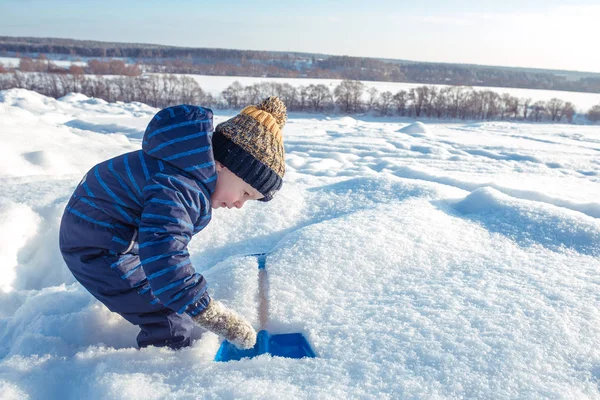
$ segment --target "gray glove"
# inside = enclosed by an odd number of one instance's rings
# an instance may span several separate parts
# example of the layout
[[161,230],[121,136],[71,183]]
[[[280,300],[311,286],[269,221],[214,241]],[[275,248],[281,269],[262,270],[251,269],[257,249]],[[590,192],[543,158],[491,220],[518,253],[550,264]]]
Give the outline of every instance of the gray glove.
[[221,302],[211,299],[209,305],[199,314],[192,319],[202,327],[216,334],[224,337],[230,342],[240,349],[250,349],[256,344],[256,332],[252,326],[241,316],[234,311],[224,306]]

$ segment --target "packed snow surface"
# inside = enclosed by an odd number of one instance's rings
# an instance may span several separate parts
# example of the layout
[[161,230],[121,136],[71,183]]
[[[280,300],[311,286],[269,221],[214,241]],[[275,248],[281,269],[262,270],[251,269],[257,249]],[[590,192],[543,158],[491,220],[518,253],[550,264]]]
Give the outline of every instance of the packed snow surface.
[[[207,278],[212,295],[242,313],[258,328],[258,271],[254,253],[267,252],[269,330],[275,333],[301,332],[309,339],[318,358],[295,360],[267,356],[226,363],[212,362],[221,340],[199,329],[193,347],[178,351],[157,348],[135,349],[136,328],[105,308],[73,280],[59,254],[57,232],[63,208],[82,175],[98,161],[139,148],[145,126],[157,110],[139,103],[111,104],[75,94],[56,100],[23,90],[0,91],[0,309],[0,399],[62,399],[329,398],[426,399],[481,398],[600,398],[600,129],[594,126],[523,124],[505,122],[443,123],[292,114],[284,130],[287,168],[284,187],[271,203],[252,203],[239,210],[216,210],[211,224],[191,241],[192,262]],[[216,124],[231,116],[233,112],[216,112]]]

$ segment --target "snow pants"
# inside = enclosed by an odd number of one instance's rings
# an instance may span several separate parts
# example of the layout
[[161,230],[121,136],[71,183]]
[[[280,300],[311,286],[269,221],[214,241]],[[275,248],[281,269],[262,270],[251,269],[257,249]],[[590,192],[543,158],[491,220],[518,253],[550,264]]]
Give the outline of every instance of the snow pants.
[[65,212],[61,221],[60,238],[61,253],[68,267],[76,279],[96,298],[110,310],[119,314],[128,321],[141,329],[137,337],[138,347],[155,346],[166,346],[176,349],[190,345],[194,323],[188,314],[179,314],[163,305],[153,294],[142,267],[135,246],[127,254],[114,254],[98,239],[106,236],[104,230]]

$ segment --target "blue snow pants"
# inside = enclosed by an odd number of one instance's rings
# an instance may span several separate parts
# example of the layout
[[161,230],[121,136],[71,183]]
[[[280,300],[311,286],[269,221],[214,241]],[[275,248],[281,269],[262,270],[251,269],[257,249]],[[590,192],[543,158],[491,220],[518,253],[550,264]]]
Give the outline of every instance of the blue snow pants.
[[60,234],[60,246],[62,255],[68,267],[74,276],[90,293],[110,310],[119,314],[128,321],[142,329],[137,337],[138,347],[155,346],[166,346],[176,349],[190,345],[194,323],[188,313],[179,314],[163,305],[152,293],[139,259],[136,245],[126,254],[114,254],[108,249],[108,245],[103,246],[103,238],[113,235],[106,230],[84,221],[69,213],[64,213],[61,223]]

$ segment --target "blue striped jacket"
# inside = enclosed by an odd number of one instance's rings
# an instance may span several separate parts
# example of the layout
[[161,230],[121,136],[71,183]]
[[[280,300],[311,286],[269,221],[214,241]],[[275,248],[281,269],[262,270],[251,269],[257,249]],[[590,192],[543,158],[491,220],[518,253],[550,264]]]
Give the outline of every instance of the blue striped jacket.
[[141,150],[124,154],[97,164],[86,174],[71,198],[65,211],[88,223],[79,224],[88,230],[76,236],[77,243],[61,243],[61,247],[108,247],[110,254],[121,255],[111,268],[118,268],[120,263],[127,264],[127,259],[139,256],[140,263],[131,263],[131,269],[124,272],[123,279],[136,275],[134,271],[141,267],[147,278],[136,286],[143,292],[151,290],[159,302],[179,313],[198,314],[209,302],[205,279],[191,265],[187,246],[192,236],[207,226],[211,218],[210,197],[216,185],[216,173],[210,137],[213,130],[213,115],[210,109],[188,105],[181,105],[160,110],[150,122],[145,132]]

